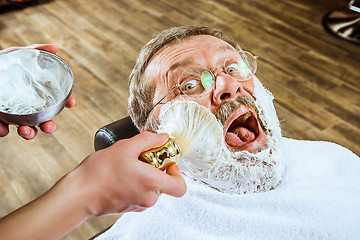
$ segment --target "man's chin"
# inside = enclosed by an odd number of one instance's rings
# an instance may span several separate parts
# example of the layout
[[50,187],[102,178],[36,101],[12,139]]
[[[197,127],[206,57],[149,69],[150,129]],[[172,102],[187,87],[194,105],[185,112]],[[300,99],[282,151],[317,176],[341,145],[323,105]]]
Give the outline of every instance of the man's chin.
[[282,178],[284,170],[284,161],[280,150],[277,146],[272,148],[267,147],[255,153],[252,153],[246,150],[240,151],[233,151],[229,150],[225,147],[216,163],[204,179],[198,179],[213,188],[225,193],[235,193],[240,194],[261,192],[268,191],[276,187],[280,182]]

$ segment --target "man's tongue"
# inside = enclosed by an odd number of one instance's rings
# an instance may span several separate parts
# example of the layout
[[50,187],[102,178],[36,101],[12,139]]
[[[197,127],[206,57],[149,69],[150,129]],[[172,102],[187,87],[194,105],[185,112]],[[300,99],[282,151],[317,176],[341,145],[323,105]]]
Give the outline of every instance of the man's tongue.
[[225,140],[227,144],[233,147],[240,147],[246,144],[247,143],[254,141],[256,137],[256,135],[250,130],[248,128],[239,126],[231,131],[232,132],[227,132],[225,136]]

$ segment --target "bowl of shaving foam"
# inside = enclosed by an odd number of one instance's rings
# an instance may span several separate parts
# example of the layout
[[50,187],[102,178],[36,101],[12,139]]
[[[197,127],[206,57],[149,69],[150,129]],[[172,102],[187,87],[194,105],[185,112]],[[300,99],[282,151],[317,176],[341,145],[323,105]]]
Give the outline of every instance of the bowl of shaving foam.
[[35,126],[50,120],[60,113],[65,106],[71,94],[73,83],[73,74],[71,69],[67,63],[60,57],[52,53],[46,51],[35,49],[18,49],[0,54],[0,121],[8,124],[19,125]]

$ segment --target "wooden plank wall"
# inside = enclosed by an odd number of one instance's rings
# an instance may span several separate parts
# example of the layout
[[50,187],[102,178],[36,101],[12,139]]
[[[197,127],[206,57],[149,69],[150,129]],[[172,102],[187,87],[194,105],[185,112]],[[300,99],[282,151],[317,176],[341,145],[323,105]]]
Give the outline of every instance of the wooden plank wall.
[[[93,151],[93,136],[98,128],[127,115],[126,105],[128,94],[127,78],[135,61],[138,51],[151,37],[153,33],[174,25],[201,24],[215,26],[234,36],[245,50],[249,50],[260,57],[258,63],[258,76],[274,94],[276,99],[276,106],[285,136],[300,139],[323,140],[332,141],[347,147],[359,155],[360,151],[360,80],[360,50],[359,46],[338,39],[325,32],[321,25],[322,18],[329,10],[347,5],[345,0],[297,0],[293,1],[281,0],[171,0],[76,0],[54,0],[20,10],[0,13],[0,49],[12,46],[22,46],[34,43],[53,43],[58,45],[60,49],[58,54],[70,64],[74,72],[75,82],[73,90],[77,103],[75,109],[66,109],[55,119],[59,127],[54,134],[48,135],[41,133],[34,141],[26,141],[17,136],[15,127],[11,127],[11,135],[0,140],[0,216],[3,216],[35,198],[51,187],[60,177],[73,168],[85,157]],[[114,222],[117,216],[89,219],[64,239],[86,239]]]

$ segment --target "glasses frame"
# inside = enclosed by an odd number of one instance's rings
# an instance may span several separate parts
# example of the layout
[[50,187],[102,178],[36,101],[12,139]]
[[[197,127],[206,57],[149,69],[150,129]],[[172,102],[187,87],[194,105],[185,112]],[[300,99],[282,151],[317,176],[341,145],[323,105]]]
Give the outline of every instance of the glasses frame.
[[[180,75],[178,79],[178,83],[175,85],[173,87],[170,91],[155,104],[150,111],[150,112],[158,105],[172,92],[178,87],[181,92],[181,93],[189,97],[189,98],[196,99],[203,97],[209,94],[213,88],[214,84],[216,80],[216,76],[214,73],[215,69],[223,68],[222,72],[230,76],[231,77],[226,71],[226,65],[225,63],[230,59],[226,58],[228,59],[225,59],[224,64],[223,66],[218,66],[211,70],[209,68],[201,66],[194,66],[187,69],[183,71]],[[211,87],[208,92],[203,95],[196,97],[189,95],[188,95],[181,90],[179,82],[180,79],[183,74],[190,69],[196,67],[200,67],[205,69],[203,70],[208,70],[211,74],[213,78]],[[251,74],[251,77],[242,80],[238,80],[236,81],[242,82],[250,80],[255,74],[257,69],[257,63],[256,59],[259,57],[247,51],[238,50],[237,52],[239,53],[240,57],[244,60],[250,65],[248,58],[248,57],[244,55],[247,54],[252,58],[253,62],[253,66],[250,70]]]

